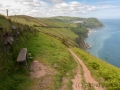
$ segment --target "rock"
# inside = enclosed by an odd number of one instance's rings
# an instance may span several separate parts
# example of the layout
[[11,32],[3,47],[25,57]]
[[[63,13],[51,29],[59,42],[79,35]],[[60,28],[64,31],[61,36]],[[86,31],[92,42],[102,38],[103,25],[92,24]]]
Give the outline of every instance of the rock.
[[6,38],[6,41],[10,44],[12,44],[14,40],[12,40],[14,39],[10,36]]
[[90,47],[89,46],[84,40],[85,39],[80,38],[77,38],[76,41],[76,42],[79,46],[81,48],[85,50],[86,50]]
[[12,29],[15,30],[17,28],[13,25],[12,24]]
[[17,31],[17,35],[21,34],[19,33],[21,32]]

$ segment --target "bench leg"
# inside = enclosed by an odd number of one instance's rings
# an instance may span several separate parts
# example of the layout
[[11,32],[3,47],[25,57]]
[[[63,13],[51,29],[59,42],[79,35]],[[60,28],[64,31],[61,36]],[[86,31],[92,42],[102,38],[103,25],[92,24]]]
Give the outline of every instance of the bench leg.
[[26,67],[28,70],[28,65],[26,60]]

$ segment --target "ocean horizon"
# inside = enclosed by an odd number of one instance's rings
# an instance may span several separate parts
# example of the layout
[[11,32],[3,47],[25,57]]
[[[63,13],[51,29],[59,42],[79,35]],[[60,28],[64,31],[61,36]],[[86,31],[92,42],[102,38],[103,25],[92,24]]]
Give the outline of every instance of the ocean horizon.
[[100,19],[100,20],[104,25],[105,27],[98,28],[90,30],[89,34],[88,32],[88,36],[85,40],[85,42],[87,42],[91,48],[86,51],[90,52],[93,55],[113,65],[120,68],[120,19]]

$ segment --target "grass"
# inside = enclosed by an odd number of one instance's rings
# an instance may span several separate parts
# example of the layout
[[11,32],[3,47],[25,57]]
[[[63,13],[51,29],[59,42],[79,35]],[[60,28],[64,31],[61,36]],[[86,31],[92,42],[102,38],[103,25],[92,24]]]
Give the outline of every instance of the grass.
[[23,15],[17,15],[15,16],[10,16],[10,17],[12,20],[13,21],[23,24],[29,25],[32,26],[49,26],[62,27],[68,27],[73,26],[71,27],[76,27],[76,25],[75,24],[71,24],[60,22],[56,20],[54,20],[47,18],[37,18]]
[[[1,53],[0,60],[0,68],[3,68],[0,71],[1,72],[0,77],[0,90],[27,90],[27,86],[31,85],[31,80],[30,80],[28,71],[23,67],[19,66],[16,61],[18,54],[21,48],[25,47],[25,44],[29,42],[28,38],[31,36],[33,37],[33,35],[26,31],[27,32],[22,34],[15,38],[14,37],[14,42],[13,44],[6,47],[0,49],[4,52]],[[26,33],[28,36],[25,36]]]
[[[70,54],[66,46],[63,45],[62,42],[54,38],[44,34],[40,33],[38,34],[40,35],[36,35],[38,36],[32,38],[27,45],[29,52],[32,52],[35,60],[38,60],[46,65],[50,66],[55,69],[58,73],[55,75],[54,80],[55,84],[54,82],[54,88],[53,86],[52,90],[57,90],[62,84],[62,77],[65,77],[69,79],[69,83],[67,84],[71,84],[70,81],[71,83],[71,78],[72,78],[74,73],[73,72],[74,68],[75,70],[76,64],[76,63]],[[69,75],[68,76],[65,74],[69,73]]]
[[38,28],[40,31],[49,33],[57,36],[61,38],[65,37],[68,38],[72,39],[73,41],[76,37],[77,39],[77,35],[72,32],[71,31],[69,28],[47,28],[49,29],[43,28]]
[[[73,71],[76,67],[76,63],[70,54],[66,46],[63,45],[62,42],[54,38],[49,36],[42,33],[39,33],[38,35],[32,38],[29,42],[29,43],[26,44],[26,48],[27,47],[30,53],[31,51],[33,55],[35,60],[39,60],[40,62],[44,63],[44,65],[50,66],[56,70],[57,72],[57,74],[51,77],[54,78],[52,82],[54,83],[53,88],[52,86],[51,90],[56,90],[62,86],[62,78],[65,77],[69,80],[69,83],[66,83],[70,86],[72,84],[71,82],[71,78],[72,78],[74,74]],[[65,75],[68,73],[69,73],[69,75]]]
[[[29,29],[29,26],[20,24],[18,23],[13,22],[8,18],[7,18],[4,16],[0,15],[0,25],[2,28],[0,31],[0,38],[1,36],[0,43],[0,53],[1,51],[0,56],[0,90],[27,90],[28,86],[32,85],[31,84],[31,79],[30,79],[28,71],[24,68],[18,65],[16,61],[18,54],[21,48],[25,47],[26,43],[29,43],[29,39],[31,39],[34,35],[34,33],[35,31],[31,33]],[[11,46],[10,44],[5,46],[2,40],[3,36],[6,32],[8,32],[14,40],[13,44]],[[14,25],[17,29],[19,26],[20,35],[14,36],[14,32],[15,33],[17,32],[12,30],[12,25]]]
[[118,90],[120,89],[119,84],[120,86],[120,69],[105,62],[95,57],[83,50],[76,48],[73,49],[76,54],[80,57],[89,69],[91,72],[93,76],[100,84],[101,85],[107,89],[105,90]]
[[[67,79],[69,83],[66,83],[67,87],[68,90],[72,90],[71,86],[72,86],[71,78],[73,78],[74,74],[74,69],[75,71],[77,65],[70,53],[68,49],[69,48],[64,45],[66,42],[72,43],[73,45],[75,39],[79,36],[72,32],[76,32],[78,34],[82,35],[84,31],[81,30],[80,33],[78,30],[74,31],[74,29],[77,29],[75,24],[70,24],[63,22],[59,22],[59,20],[54,20],[42,18],[36,18],[25,16],[12,16],[12,21],[1,15],[0,16],[0,24],[3,28],[4,29],[0,31],[0,34],[1,38],[3,34],[7,31],[11,33],[15,33],[12,30],[11,26],[13,25],[20,29],[20,35],[16,37],[14,37],[14,41],[13,45],[9,45],[9,46],[5,48],[2,43],[2,39],[0,39],[0,49],[3,53],[0,53],[0,73],[1,71],[0,78],[0,90],[29,90],[39,82],[47,79],[52,78],[51,81],[50,85],[47,86],[47,89],[54,90],[58,90],[62,85],[62,79],[63,77]],[[91,72],[94,78],[104,87],[108,90],[118,90],[120,89],[119,84],[120,86],[120,69],[113,66],[93,56],[81,49],[75,48],[74,47],[74,52],[80,57],[89,69]],[[24,67],[20,66],[16,63],[16,59],[21,48],[22,48],[24,47],[28,48],[28,52],[31,52],[33,57],[34,57],[34,60],[38,60],[43,63],[43,64],[55,69],[57,72],[56,74],[52,76],[48,76],[47,78],[43,77],[39,79],[31,79],[28,72]],[[54,28],[34,27],[36,26],[57,26],[61,28]],[[46,87],[42,88],[41,87],[38,89],[42,90],[46,90]],[[32,61],[33,60],[29,61],[29,65],[30,65]],[[64,27],[74,27],[72,28],[66,28]],[[83,77],[83,79],[83,85],[85,82]],[[36,28],[39,32],[36,33]],[[60,39],[56,38],[59,37]]]
[[9,31],[11,29],[10,24],[10,23],[6,18],[5,16],[0,15],[0,26],[3,27],[4,31],[1,31],[0,29],[0,32]]
[[[4,34],[7,30],[8,29],[10,33],[13,33],[11,26],[13,25],[18,28],[20,29],[20,35],[19,35],[16,37],[14,37],[14,41],[13,45],[9,45],[6,49],[6,52],[3,47],[1,50],[5,51],[1,54],[0,59],[1,57],[0,63],[1,61],[0,68],[1,68],[0,81],[2,81],[4,80],[4,83],[0,82],[0,90],[27,90],[35,84],[33,79],[30,79],[29,74],[24,67],[18,66],[17,62],[16,64],[16,59],[21,48],[25,47],[28,48],[28,52],[31,52],[35,60],[38,60],[46,65],[47,65],[55,69],[58,73],[53,76],[53,87],[47,87],[52,89],[50,90],[56,90],[62,86],[62,78],[65,77],[69,80],[69,83],[67,83],[67,87],[69,87],[69,90],[72,89],[68,86],[71,86],[71,78],[72,78],[74,74],[73,71],[76,67],[76,63],[70,54],[66,46],[64,45],[63,45],[62,41],[59,40],[46,34],[40,33],[42,32],[36,33],[34,26],[38,22],[36,19],[32,18],[31,19],[35,21],[28,21],[31,22],[26,24],[26,21],[29,20],[30,17],[19,17],[21,18],[15,17],[15,19],[10,22],[6,18],[1,16],[3,18],[0,18],[4,23],[1,22],[0,24],[3,28],[3,32],[1,32],[1,38],[3,33]],[[77,36],[73,33],[67,30],[61,29],[61,31],[55,29],[51,29],[51,34],[55,31],[54,35],[58,35],[62,38],[66,37],[65,34],[67,32],[71,33],[71,35],[69,37],[73,38],[72,39],[76,37]],[[39,25],[42,23],[42,25],[50,25],[48,24],[40,22]],[[5,24],[8,23],[6,29],[4,25]],[[2,42],[0,45],[2,46]],[[58,24],[59,26],[59,23],[55,23]],[[64,34],[61,36],[59,35]],[[21,22],[25,21],[24,22],[24,23]],[[60,26],[62,24],[61,22]],[[31,63],[31,62],[32,61],[28,62]],[[68,75],[65,74],[69,73],[68,74]],[[49,19],[48,21],[50,22]],[[42,20],[44,20],[43,18]],[[47,30],[49,30],[48,28]],[[3,79],[5,78],[7,79]],[[2,66],[3,65],[5,66]]]
[[[77,35],[70,30],[72,29],[69,29],[69,27],[73,27],[76,28],[77,26],[76,24],[66,23],[61,22],[54,20],[46,18],[36,18],[22,15],[18,15],[16,16],[12,16],[9,18],[13,19],[11,20],[22,24],[27,24],[29,26],[35,27],[36,29],[44,33],[47,33],[49,35],[54,36],[54,38],[59,37],[57,38],[64,39],[64,38],[68,40],[66,41],[68,41],[70,45],[74,46],[76,45],[74,41],[75,41],[75,39],[79,36]],[[44,28],[40,26],[51,27],[51,26],[54,28]],[[60,27],[61,28],[56,28],[56,27]],[[68,28],[64,28],[67,27],[68,27]]]

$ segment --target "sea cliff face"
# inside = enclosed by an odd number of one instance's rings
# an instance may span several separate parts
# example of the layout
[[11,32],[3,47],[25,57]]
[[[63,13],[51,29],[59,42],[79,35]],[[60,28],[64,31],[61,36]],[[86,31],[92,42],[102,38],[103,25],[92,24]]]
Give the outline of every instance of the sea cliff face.
[[86,50],[90,47],[89,46],[84,40],[85,39],[80,38],[76,38],[76,42],[80,48],[81,48],[85,50]]

